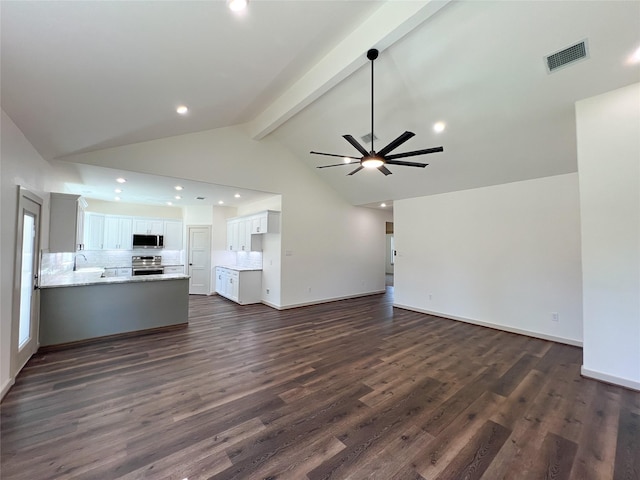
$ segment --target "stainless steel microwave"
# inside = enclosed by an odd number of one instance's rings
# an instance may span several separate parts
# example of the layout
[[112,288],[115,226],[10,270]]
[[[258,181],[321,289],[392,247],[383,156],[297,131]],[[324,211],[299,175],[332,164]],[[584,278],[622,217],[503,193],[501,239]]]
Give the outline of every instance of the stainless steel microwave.
[[162,235],[137,234],[133,234],[133,248],[152,248],[159,249],[164,248],[164,236]]

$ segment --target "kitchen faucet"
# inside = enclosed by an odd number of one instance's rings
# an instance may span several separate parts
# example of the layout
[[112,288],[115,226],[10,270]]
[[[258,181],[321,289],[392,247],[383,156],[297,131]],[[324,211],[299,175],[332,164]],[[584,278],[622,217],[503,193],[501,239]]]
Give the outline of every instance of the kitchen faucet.
[[78,256],[82,256],[86,262],[88,260],[84,254],[76,254],[74,258],[73,272],[77,270],[77,258]]

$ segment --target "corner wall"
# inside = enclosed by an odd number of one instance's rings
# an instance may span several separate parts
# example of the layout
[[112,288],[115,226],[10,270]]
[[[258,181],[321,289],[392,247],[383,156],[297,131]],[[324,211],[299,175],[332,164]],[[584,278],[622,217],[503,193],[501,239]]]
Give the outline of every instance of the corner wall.
[[584,329],[584,355],[582,373],[586,376],[640,390],[640,83],[577,102],[576,107],[581,214],[582,218],[582,245]]
[[[398,201],[394,202],[395,268],[395,306],[575,345],[582,344],[582,305],[578,176],[574,173],[457,192]],[[552,312],[558,313],[558,321],[553,320]]]
[[40,230],[41,234],[41,248],[48,249],[49,227],[49,196],[48,192],[56,186],[53,167],[41,157],[6,113],[2,110],[0,123],[1,131],[0,171],[1,191],[0,224],[0,383],[0,399],[13,383],[16,372],[11,371],[11,336],[13,301],[13,291],[18,201],[18,187],[22,186],[43,198],[44,202],[42,210]]

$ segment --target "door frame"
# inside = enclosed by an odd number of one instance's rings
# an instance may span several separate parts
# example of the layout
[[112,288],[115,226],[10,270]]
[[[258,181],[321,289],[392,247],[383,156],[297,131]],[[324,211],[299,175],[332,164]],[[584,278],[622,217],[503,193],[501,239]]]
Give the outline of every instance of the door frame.
[[[186,252],[186,273],[191,277],[191,230],[196,228],[201,229],[203,228],[208,230],[209,239],[208,260],[208,292],[204,295],[210,295],[215,290],[212,287],[212,271],[211,262],[212,258],[211,254],[212,238],[212,225],[186,225],[186,243],[187,247]],[[189,282],[191,288],[191,279],[190,277]]]
[[[32,299],[32,329],[30,333],[31,340],[21,350],[18,348],[21,301],[23,227],[23,213],[25,208],[24,199],[28,200],[38,205],[39,211],[36,225],[37,229],[34,245],[34,275],[40,276],[41,235],[43,208],[44,203],[43,199],[23,187],[19,187],[17,193],[18,199],[15,225],[16,229],[15,257],[14,261],[11,330],[10,376],[14,379],[31,357],[39,348],[39,329],[40,313],[39,290],[34,288]],[[26,359],[21,358],[26,348]]]

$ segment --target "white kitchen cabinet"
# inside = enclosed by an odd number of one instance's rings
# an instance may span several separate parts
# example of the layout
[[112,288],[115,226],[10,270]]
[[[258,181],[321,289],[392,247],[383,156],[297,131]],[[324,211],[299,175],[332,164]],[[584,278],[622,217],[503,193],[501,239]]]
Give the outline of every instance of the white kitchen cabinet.
[[117,267],[113,268],[109,267],[110,268],[105,268],[104,275],[106,277],[128,277],[132,276],[132,268],[126,267]]
[[56,193],[50,193],[50,219],[49,242],[49,251],[53,253],[62,252],[74,252],[81,249],[83,231],[79,228],[78,223],[82,213],[82,208],[79,204],[80,197],[76,195]]
[[167,274],[183,274],[184,272],[184,266],[180,265],[181,266],[170,266],[164,267],[164,273]]
[[118,249],[131,250],[132,248],[132,235],[133,221],[131,217],[105,215],[104,226],[104,236],[103,249],[112,250]]
[[182,250],[183,244],[183,230],[181,221],[165,220],[163,233],[164,237],[164,250]]
[[105,215],[91,212],[86,212],[84,222],[84,250],[99,250],[103,249],[104,241],[104,231]]
[[261,299],[261,285],[262,271],[251,270],[249,271],[237,270],[225,267],[216,267],[216,292],[221,295],[235,302],[243,305],[247,304],[260,303]]
[[227,220],[227,251],[238,251],[239,247],[239,222],[237,219]]
[[262,242],[260,236],[252,235],[251,231],[252,227],[252,221],[251,217],[238,217],[227,221],[227,250],[239,252],[260,251],[262,250]]
[[137,234],[141,234],[164,235],[164,222],[162,219],[142,218],[134,218],[134,229],[133,233]]
[[265,211],[251,216],[251,233],[254,234],[275,233],[279,233],[279,219],[280,213],[273,211]]

